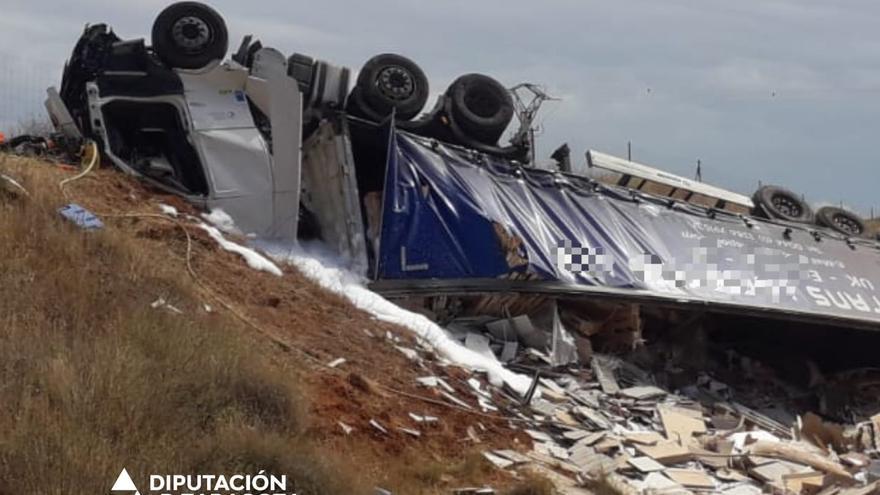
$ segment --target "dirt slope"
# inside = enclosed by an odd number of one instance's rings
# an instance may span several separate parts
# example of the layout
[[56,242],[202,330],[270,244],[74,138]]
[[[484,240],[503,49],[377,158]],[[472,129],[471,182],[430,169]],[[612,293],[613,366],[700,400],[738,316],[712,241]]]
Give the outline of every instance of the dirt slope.
[[[437,374],[447,378],[463,399],[473,402],[464,381],[470,373],[456,368],[441,369],[435,362],[416,365],[395,348],[385,335],[396,335],[405,347],[416,347],[407,331],[375,320],[337,296],[319,288],[291,267],[283,267],[283,278],[250,269],[239,256],[224,251],[203,231],[184,221],[193,241],[191,263],[206,291],[189,276],[186,269],[187,239],[179,225],[157,218],[119,218],[105,217],[106,227],[132,241],[132,245],[179,273],[180,283],[188,286],[215,312],[205,315],[206,325],[219,313],[225,318],[239,319],[220,306],[228,304],[249,322],[241,325],[253,345],[267,362],[278,364],[291,373],[291,380],[300,383],[309,404],[308,437],[323,449],[337,453],[355,468],[360,477],[400,493],[435,493],[466,484],[509,485],[510,479],[500,479],[476,453],[487,447],[526,448],[530,443],[525,435],[509,428],[507,422],[478,416],[417,398],[439,399],[435,391],[416,386],[416,377]],[[176,197],[145,188],[142,184],[111,169],[100,169],[65,188],[69,199],[65,200],[57,184],[75,171],[29,159],[0,156],[0,171],[12,175],[54,207],[74,201],[99,214],[159,213],[159,203],[174,205],[182,214],[199,215],[198,211]],[[440,423],[432,428],[419,425],[409,417],[410,412],[440,417]],[[423,434],[417,439],[397,428],[419,429]],[[347,362],[332,370],[325,364],[342,357]],[[370,425],[375,419],[389,431],[386,435]],[[478,432],[479,445],[469,438],[468,430]],[[71,240],[86,235],[71,227]],[[340,421],[354,429],[349,435],[343,432]],[[160,287],[156,287],[156,297],[163,295]]]

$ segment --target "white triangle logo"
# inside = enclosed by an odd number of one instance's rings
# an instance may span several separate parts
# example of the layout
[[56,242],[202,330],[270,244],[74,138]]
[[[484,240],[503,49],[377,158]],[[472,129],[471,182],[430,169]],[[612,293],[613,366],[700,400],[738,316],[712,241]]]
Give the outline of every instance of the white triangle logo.
[[132,479],[124,467],[113,485],[111,489],[112,492],[122,491],[123,492],[135,492],[136,495],[140,495]]

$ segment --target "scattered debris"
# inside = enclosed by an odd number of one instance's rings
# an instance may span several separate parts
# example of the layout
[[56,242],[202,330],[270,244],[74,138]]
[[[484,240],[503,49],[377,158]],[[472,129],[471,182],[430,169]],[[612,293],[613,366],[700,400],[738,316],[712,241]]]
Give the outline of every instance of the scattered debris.
[[467,431],[468,439],[472,441],[473,443],[478,444],[482,442],[482,439],[477,435],[475,430],[472,426],[468,426]]
[[427,377],[420,377],[416,379],[419,384],[426,387],[431,387],[431,388],[439,386],[440,380],[435,376],[429,376]]
[[327,364],[328,368],[336,368],[341,365],[348,361],[344,358],[338,358]]
[[808,451],[806,448],[793,443],[773,442],[757,442],[747,447],[749,453],[758,456],[784,459],[791,462],[802,464],[839,477],[843,479],[849,480],[853,479],[853,475],[846,471],[846,469],[836,461],[814,452]]
[[484,452],[483,455],[486,459],[500,469],[505,469],[514,465],[516,463],[511,460],[493,453],[491,452]]
[[178,314],[183,314],[183,311],[176,307],[168,303],[163,297],[160,297],[151,303],[151,308],[156,309],[163,308],[173,313]]
[[453,403],[463,408],[468,409],[474,409],[470,405],[464,402],[448,392],[444,391],[440,394]]
[[92,230],[101,229],[105,226],[102,221],[90,211],[75,203],[72,203],[62,207],[57,211],[66,219],[72,222],[84,230]]
[[0,173],[0,186],[6,187],[7,185],[12,188],[24,194],[24,196],[29,197],[30,195],[28,191],[17,181],[11,177],[5,174]]
[[699,412],[693,413],[686,410],[667,405],[662,405],[657,408],[667,439],[685,445],[689,444],[695,435],[706,433],[706,428],[704,420]]
[[[686,374],[668,360],[658,368],[647,368],[638,362],[638,352],[630,355],[591,354],[589,363],[580,360],[556,365],[545,347],[529,347],[528,340],[550,345],[553,330],[530,312],[511,318],[450,317],[451,335],[471,351],[485,357],[503,355],[510,369],[531,375],[531,385],[524,399],[504,382],[494,382],[486,372],[454,366],[419,347],[412,348],[390,333],[384,339],[427,373],[414,381],[431,395],[461,410],[510,418],[510,425],[531,441],[516,450],[486,450],[482,456],[499,470],[539,472],[553,479],[561,493],[582,493],[592,483],[603,483],[620,493],[721,493],[729,495],[750,495],[764,492],[835,495],[872,493],[872,484],[880,479],[880,469],[874,423],[868,415],[855,425],[838,424],[811,412],[788,413],[777,404],[783,390],[777,381],[767,379],[767,371],[741,358],[737,365],[751,368],[716,377],[704,372]],[[491,444],[486,430],[475,417],[461,440],[480,446]],[[383,394],[376,384],[352,372],[348,379],[354,386],[370,393]],[[439,417],[410,411],[407,418],[420,428],[439,422]],[[391,428],[421,441],[425,434],[417,428],[395,425]],[[386,436],[390,430],[374,419],[369,425]],[[736,364],[736,356],[727,351],[725,358]],[[676,389],[668,386],[671,375],[677,381]],[[339,366],[345,359],[339,358],[329,364]],[[747,373],[763,373],[757,381]],[[434,314],[452,314],[435,307]],[[737,380],[749,381],[743,388]]]
[[[562,319],[552,317],[557,305],[533,303],[544,315],[527,311],[517,316],[495,319],[465,315],[449,320],[450,333],[471,351],[487,357],[496,355],[512,369],[532,375],[531,386],[524,398],[494,386],[478,371],[465,378],[458,374],[440,378],[446,367],[433,368],[418,351],[394,344],[411,359],[437,374],[416,378],[416,382],[456,407],[506,416],[519,421],[515,426],[531,439],[530,450],[488,450],[482,454],[496,469],[550,473],[557,486],[571,487],[559,493],[585,493],[579,488],[602,482],[619,493],[721,493],[729,495],[750,495],[765,492],[804,494],[843,494],[872,493],[870,484],[880,480],[880,467],[875,432],[880,433],[880,415],[852,426],[833,423],[813,413],[790,414],[773,403],[780,393],[780,382],[766,379],[767,371],[742,358],[738,365],[750,368],[725,378],[752,380],[750,373],[764,372],[763,383],[751,382],[744,394],[737,382],[727,383],[705,372],[687,373],[670,362],[663,362],[659,372],[642,367],[636,360],[599,353],[590,354],[588,363],[581,359],[560,361],[552,346],[554,331],[558,340]],[[466,426],[466,441],[484,445],[476,423]],[[580,317],[577,328],[589,330],[594,337],[601,334],[601,326]],[[438,419],[410,412],[409,418],[421,425]],[[667,387],[671,377],[677,382],[677,390]],[[433,314],[445,314],[442,308],[433,307]],[[414,431],[397,428],[419,439]],[[570,311],[565,321],[574,321]],[[727,360],[737,358],[728,351]],[[763,384],[768,391],[758,394]]]
[[499,360],[504,363],[508,363],[515,358],[518,350],[519,346],[517,342],[505,342],[500,357],[499,355]]
[[511,450],[497,450],[492,452],[494,455],[505,458],[513,463],[512,465],[517,465],[526,464],[530,462],[530,458],[518,452]]
[[416,350],[405,347],[399,345],[394,347],[412,361],[416,361],[419,360],[419,356]]
[[621,390],[613,375],[613,371],[604,361],[601,356],[595,356],[591,362],[592,370],[596,379],[605,394],[616,394]]
[[164,214],[174,218],[177,218],[179,214],[177,208],[163,203],[160,203],[158,206],[161,212]]
[[654,472],[647,475],[641,483],[639,483],[639,487],[646,493],[667,493],[678,494],[689,493],[683,486],[673,481],[661,473]]
[[636,450],[643,455],[647,456],[660,463],[666,465],[675,465],[690,460],[693,456],[689,449],[675,442],[662,442],[655,445],[637,445]]
[[664,468],[664,466],[656,461],[649,457],[636,457],[634,458],[630,458],[626,461],[639,471],[644,473],[648,473],[658,471],[662,471]]
[[416,438],[422,437],[421,436],[421,432],[417,430],[408,428],[400,427],[399,430],[407,434]]
[[375,419],[371,419],[369,423],[370,425],[382,433],[386,435],[388,435],[389,434],[388,430],[384,427],[377,421]]
[[655,386],[637,386],[621,390],[619,394],[638,400],[642,400],[653,399],[667,395],[665,391]]
[[705,489],[715,489],[715,480],[704,472],[693,469],[666,469],[663,473],[673,481],[688,488]]
[[418,415],[413,413],[409,413],[409,417],[418,423],[435,423],[439,421],[439,418],[433,416],[423,415]]

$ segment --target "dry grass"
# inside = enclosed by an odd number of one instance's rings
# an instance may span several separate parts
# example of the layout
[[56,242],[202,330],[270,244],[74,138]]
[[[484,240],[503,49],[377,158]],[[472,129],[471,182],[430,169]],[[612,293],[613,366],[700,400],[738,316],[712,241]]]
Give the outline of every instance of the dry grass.
[[552,482],[543,477],[535,475],[528,475],[525,479],[515,486],[503,493],[506,495],[555,495],[557,492]]
[[[0,494],[85,494],[106,493],[123,466],[142,484],[147,474],[249,473],[286,474],[298,494],[338,494],[361,493],[348,474],[315,451],[304,436],[305,406],[288,371],[260,354],[237,325],[218,313],[207,313],[177,263],[168,263],[115,231],[83,232],[59,219],[54,210],[55,197],[41,197],[39,185],[25,178],[24,185],[33,193],[30,200],[0,191],[0,392]],[[180,315],[150,304],[160,296],[184,311]]]
[[417,494],[448,493],[441,489],[453,480],[460,486],[473,485],[481,485],[493,473],[493,467],[482,455],[479,450],[474,449],[463,452],[460,458],[436,460],[428,459],[415,459],[411,463],[389,466],[389,477],[396,493]]

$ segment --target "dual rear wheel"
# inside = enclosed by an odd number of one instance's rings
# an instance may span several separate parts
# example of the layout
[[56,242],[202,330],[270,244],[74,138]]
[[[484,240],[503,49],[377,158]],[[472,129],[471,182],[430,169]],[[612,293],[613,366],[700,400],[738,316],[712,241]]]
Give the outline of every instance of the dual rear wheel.
[[830,206],[821,207],[814,212],[804,200],[794,193],[785,189],[774,186],[763,186],[752,196],[756,208],[755,213],[766,218],[778,219],[796,223],[810,224],[814,223],[850,237],[863,237],[868,233],[868,229],[864,221],[856,214],[844,209]]
[[[382,54],[369,59],[361,70],[356,85],[349,98],[348,111],[375,121],[381,121],[393,113],[398,121],[408,121],[417,117],[422,111],[429,97],[429,87],[427,78],[421,68],[412,60],[397,54]],[[449,87],[443,96],[445,103],[438,108],[444,113],[433,117],[450,119],[468,138],[486,145],[495,146],[512,119],[514,112],[513,102],[507,89],[493,78],[480,74],[467,74],[456,79]]]

